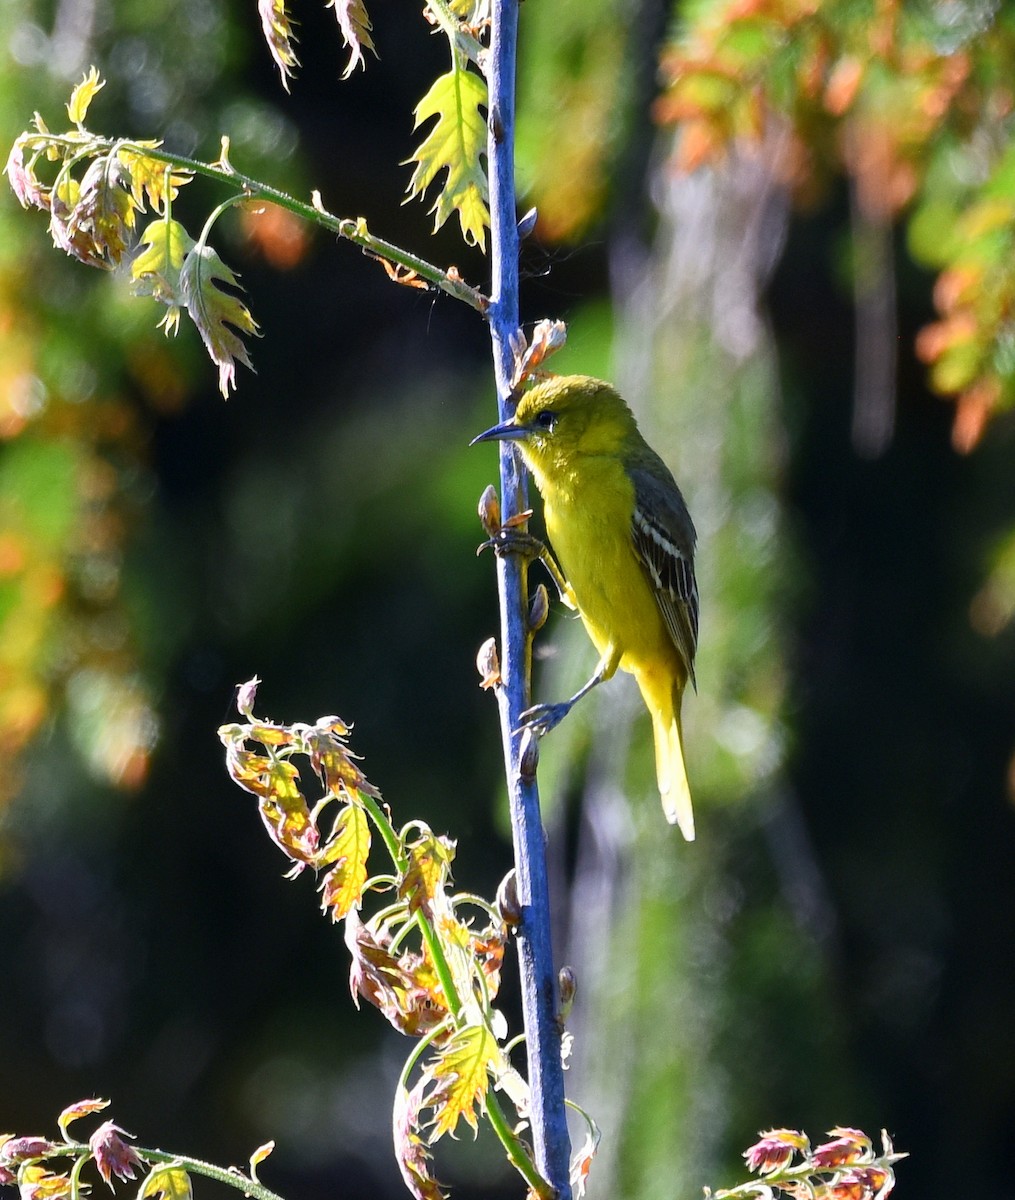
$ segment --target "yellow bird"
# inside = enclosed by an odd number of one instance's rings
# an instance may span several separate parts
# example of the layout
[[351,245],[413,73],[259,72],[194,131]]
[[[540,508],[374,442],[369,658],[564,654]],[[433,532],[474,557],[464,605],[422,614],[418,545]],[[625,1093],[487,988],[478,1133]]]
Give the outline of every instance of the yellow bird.
[[553,728],[580,698],[620,668],[633,674],[652,718],[658,787],[667,821],[677,824],[688,842],[694,839],[694,819],[682,747],[681,702],[688,679],[693,685],[699,604],[693,564],[696,535],[687,507],[669,469],[643,439],[628,405],[609,383],[586,376],[555,376],[521,395],[512,419],[481,434],[475,441],[510,440],[517,444],[543,498],[546,529],[561,569],[545,556],[565,602],[577,610],[601,658],[595,673],[575,695],[563,703],[538,705],[524,712],[522,722],[540,736]]

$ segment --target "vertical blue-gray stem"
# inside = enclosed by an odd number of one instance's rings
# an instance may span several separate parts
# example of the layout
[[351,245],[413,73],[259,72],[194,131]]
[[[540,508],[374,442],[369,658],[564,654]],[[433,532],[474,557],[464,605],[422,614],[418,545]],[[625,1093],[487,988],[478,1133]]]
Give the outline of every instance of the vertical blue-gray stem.
[[[535,779],[521,777],[519,715],[529,704],[530,636],[528,629],[526,563],[521,555],[506,555],[497,559],[501,615],[501,668],[504,685],[498,690],[512,823],[519,900],[522,912],[518,941],[531,1101],[531,1129],[536,1165],[561,1198],[569,1195],[570,1146],[566,1122],[559,1028],[556,1021],[556,974],[552,952],[545,844]],[[488,75],[489,91],[488,173],[490,186],[492,283],[489,315],[501,422],[511,416],[510,382],[512,371],[511,337],[519,327],[518,284],[518,239],[514,184],[515,79],[518,0],[494,0]],[[501,498],[504,520],[528,507],[525,472],[508,442],[500,444]]]

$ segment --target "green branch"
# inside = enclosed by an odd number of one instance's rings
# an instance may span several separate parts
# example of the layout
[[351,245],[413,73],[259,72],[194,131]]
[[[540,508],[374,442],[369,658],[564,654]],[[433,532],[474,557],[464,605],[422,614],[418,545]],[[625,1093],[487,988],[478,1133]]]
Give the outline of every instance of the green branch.
[[[459,300],[485,316],[489,305],[488,298],[461,278],[454,266],[444,269],[370,232],[364,218],[343,218],[327,211],[315,192],[310,204],[238,171],[229,160],[228,138],[223,138],[221,157],[216,163],[209,163],[124,139],[95,138],[76,159],[128,148],[171,167],[239,188],[247,200],[271,203],[360,247],[363,252],[393,265],[406,274],[391,274],[395,282],[410,283],[417,278]],[[27,136],[23,143],[28,146],[71,145],[82,148],[81,140],[46,133]]]
[[[168,1165],[215,1180],[238,1190],[254,1200],[284,1200],[284,1198],[237,1168],[224,1168],[208,1162],[183,1155],[169,1153],[155,1148],[132,1146],[132,1150],[146,1163]],[[78,1160],[74,1170],[78,1171],[93,1157],[91,1147],[86,1144],[65,1143],[53,1146],[47,1153],[46,1158],[75,1156]]]

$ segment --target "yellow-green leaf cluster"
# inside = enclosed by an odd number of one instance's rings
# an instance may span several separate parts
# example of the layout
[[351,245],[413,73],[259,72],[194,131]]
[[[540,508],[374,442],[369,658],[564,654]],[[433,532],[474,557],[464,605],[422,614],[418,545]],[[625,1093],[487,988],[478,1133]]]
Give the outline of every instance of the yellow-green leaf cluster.
[[[160,324],[168,334],[177,330],[182,310],[191,317],[219,374],[219,385],[224,397],[235,384],[235,363],[251,366],[241,335],[257,334],[257,323],[235,291],[238,278],[203,238],[196,244],[171,214],[172,201],[193,175],[162,160],[157,142],[114,142],[88,132],[82,124],[90,101],[103,84],[94,68],[76,88],[68,107],[77,128],[61,135],[52,135],[40,117],[35,120],[36,131],[22,134],[15,143],[5,167],[9,182],[22,205],[48,212],[54,243],[70,255],[91,266],[109,269],[121,264],[133,250],[137,214],[150,210],[160,218],[146,227],[130,271],[135,294],[150,296],[169,308]],[[53,180],[46,179],[45,167],[58,163]]]
[[[471,895],[456,895],[451,889],[455,844],[415,819],[396,832],[377,792],[363,775],[347,742],[348,725],[335,716],[290,725],[258,719],[254,714],[257,678],[240,687],[236,703],[246,721],[219,729],[228,771],[239,786],[257,797],[259,810],[269,834],[294,865],[291,875],[308,867],[321,874],[322,909],[336,921],[344,921],[344,940],[350,955],[350,987],[355,1002],[368,1001],[404,1036],[426,1040],[424,1058],[418,1050],[411,1056],[396,1097],[394,1123],[396,1147],[404,1180],[418,1200],[437,1200],[443,1193],[432,1173],[429,1146],[464,1122],[475,1130],[495,1085],[523,1116],[528,1106],[527,1085],[510,1064],[501,1043],[506,1023],[494,1007],[509,930],[496,906]],[[372,826],[379,833],[392,863],[388,874],[368,874]],[[298,762],[304,758],[322,793],[315,802],[307,799]],[[371,915],[361,914],[372,893],[384,893],[386,902]],[[327,828],[322,822],[337,800],[342,806]],[[417,1082],[410,1089],[407,1076],[417,1069]]]

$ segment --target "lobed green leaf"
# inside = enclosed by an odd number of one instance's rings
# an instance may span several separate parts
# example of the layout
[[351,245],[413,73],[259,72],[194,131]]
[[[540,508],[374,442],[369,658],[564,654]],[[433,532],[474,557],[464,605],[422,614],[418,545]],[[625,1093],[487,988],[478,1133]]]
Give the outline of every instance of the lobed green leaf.
[[465,243],[485,249],[486,230],[489,226],[488,191],[485,169],[482,160],[486,145],[486,122],[480,110],[487,105],[486,81],[457,62],[451,70],[437,79],[415,109],[415,129],[436,116],[437,122],[409,161],[417,163],[407,189],[409,200],[422,195],[442,171],[447,172],[431,211],[435,218],[435,232],[457,210]]

